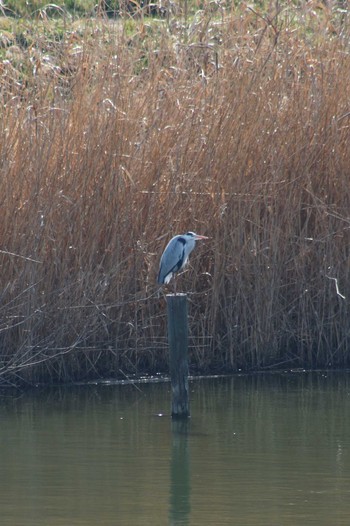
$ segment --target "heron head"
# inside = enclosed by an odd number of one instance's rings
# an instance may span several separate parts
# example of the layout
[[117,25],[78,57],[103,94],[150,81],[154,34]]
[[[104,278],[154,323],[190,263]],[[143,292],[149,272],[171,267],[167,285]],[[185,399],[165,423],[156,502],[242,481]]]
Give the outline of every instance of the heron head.
[[188,232],[184,235],[187,236],[195,240],[208,239],[208,237],[207,236],[199,235],[191,231]]

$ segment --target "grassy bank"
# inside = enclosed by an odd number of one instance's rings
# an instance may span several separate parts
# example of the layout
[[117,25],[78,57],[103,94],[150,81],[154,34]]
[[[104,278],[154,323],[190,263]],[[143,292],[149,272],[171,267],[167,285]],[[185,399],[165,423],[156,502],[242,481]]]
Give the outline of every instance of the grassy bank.
[[171,235],[191,229],[212,238],[194,251],[188,271],[178,278],[178,288],[190,293],[191,371],[216,372],[277,367],[319,367],[350,365],[349,313],[350,169],[350,57],[348,12],[333,6],[274,4],[265,11],[242,5],[233,9],[210,3],[187,20],[182,11],[165,19],[83,20],[1,20],[0,153],[1,238],[0,373],[1,381],[59,381],[167,370],[165,302],[155,282],[160,254]]

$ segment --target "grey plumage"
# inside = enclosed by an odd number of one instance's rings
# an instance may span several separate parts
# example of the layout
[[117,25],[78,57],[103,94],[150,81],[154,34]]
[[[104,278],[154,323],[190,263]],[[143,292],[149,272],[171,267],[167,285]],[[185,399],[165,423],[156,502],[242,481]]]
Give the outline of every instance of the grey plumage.
[[177,235],[170,240],[161,257],[157,282],[160,284],[168,284],[173,275],[183,269],[187,262],[190,254],[194,248],[197,240],[203,239],[207,239],[207,237],[198,235],[193,232],[188,232],[182,235]]

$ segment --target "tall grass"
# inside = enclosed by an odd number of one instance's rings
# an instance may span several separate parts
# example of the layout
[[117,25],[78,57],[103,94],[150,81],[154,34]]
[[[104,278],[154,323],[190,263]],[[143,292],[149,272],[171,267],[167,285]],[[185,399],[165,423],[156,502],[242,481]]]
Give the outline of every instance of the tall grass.
[[156,23],[143,20],[114,24],[96,20],[79,38],[73,31],[57,42],[45,42],[40,34],[34,46],[14,51],[1,63],[0,156],[1,235],[0,378],[4,381],[52,382],[167,370],[165,302],[155,282],[160,254],[170,236],[190,229],[209,236],[211,241],[196,248],[187,271],[178,278],[177,288],[189,292],[191,361],[193,372],[227,371],[281,367],[324,367],[349,365],[350,328],[349,297],[350,190],[349,185],[350,66],[347,19],[338,20],[330,7],[318,14],[288,5],[283,11],[256,12],[252,11],[200,11],[186,27],[174,20]]

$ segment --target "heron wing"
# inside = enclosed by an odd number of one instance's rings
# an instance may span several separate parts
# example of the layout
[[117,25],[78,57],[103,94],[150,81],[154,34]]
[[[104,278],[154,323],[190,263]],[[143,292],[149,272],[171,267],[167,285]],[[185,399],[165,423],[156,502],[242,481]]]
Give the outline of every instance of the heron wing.
[[169,281],[173,273],[179,271],[183,265],[185,261],[185,245],[186,241],[180,236],[175,236],[168,244],[163,253],[160,261],[160,265],[158,277],[158,283],[164,283],[168,275],[170,275],[168,282]]

